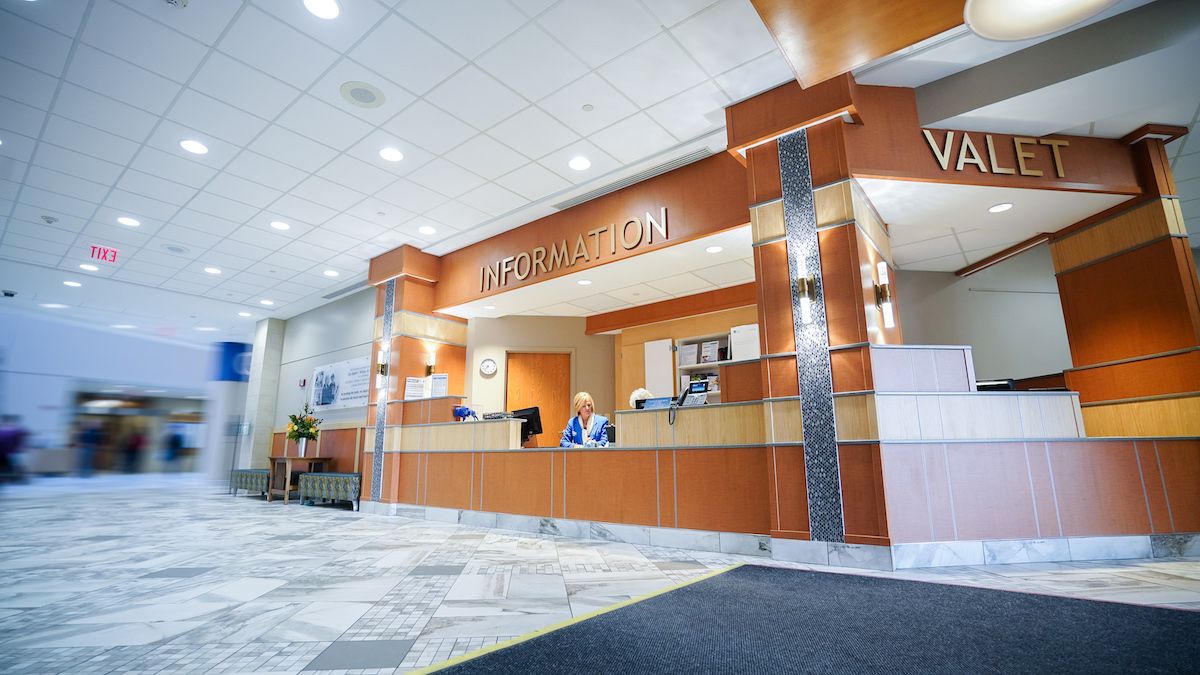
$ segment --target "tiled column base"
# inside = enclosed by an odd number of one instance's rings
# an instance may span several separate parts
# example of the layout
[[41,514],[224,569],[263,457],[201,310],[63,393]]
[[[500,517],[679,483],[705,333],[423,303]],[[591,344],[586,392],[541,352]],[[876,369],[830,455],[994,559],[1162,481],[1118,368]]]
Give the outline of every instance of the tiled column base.
[[1023,563],[1136,559],[1191,556],[1200,556],[1200,534],[1115,536],[924,543],[895,545],[891,547],[895,569],[925,567],[1007,564]]

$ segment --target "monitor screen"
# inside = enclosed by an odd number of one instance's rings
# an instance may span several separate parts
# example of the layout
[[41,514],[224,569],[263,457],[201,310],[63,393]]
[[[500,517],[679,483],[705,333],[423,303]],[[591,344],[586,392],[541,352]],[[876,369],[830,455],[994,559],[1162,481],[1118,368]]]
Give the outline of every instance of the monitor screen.
[[688,393],[706,393],[709,389],[709,384],[707,380],[697,380],[689,383],[689,388]]
[[521,419],[526,422],[522,425],[522,443],[526,442],[531,436],[541,434],[543,430],[540,415],[540,410],[538,406],[512,411],[512,416],[517,419]]

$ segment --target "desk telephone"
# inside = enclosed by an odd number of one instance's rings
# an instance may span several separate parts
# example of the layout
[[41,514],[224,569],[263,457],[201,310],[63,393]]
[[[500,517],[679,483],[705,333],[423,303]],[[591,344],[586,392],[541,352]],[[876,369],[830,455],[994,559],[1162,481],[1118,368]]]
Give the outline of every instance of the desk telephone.
[[709,389],[709,384],[707,380],[699,380],[690,382],[686,390],[682,391],[675,405],[681,407],[699,405],[703,405],[707,403],[707,393]]

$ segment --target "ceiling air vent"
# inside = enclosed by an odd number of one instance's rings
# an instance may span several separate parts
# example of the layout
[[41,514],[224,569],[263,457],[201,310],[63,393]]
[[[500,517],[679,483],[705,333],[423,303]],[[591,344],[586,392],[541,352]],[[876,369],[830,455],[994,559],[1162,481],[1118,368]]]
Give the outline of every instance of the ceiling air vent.
[[321,297],[327,300],[331,300],[356,291],[369,287],[371,285],[365,280],[363,280],[334,291]]
[[560,203],[551,206],[558,210],[564,210],[599,197],[709,157],[712,153],[708,148],[702,148],[693,152],[674,159],[663,164],[655,166],[645,170]]

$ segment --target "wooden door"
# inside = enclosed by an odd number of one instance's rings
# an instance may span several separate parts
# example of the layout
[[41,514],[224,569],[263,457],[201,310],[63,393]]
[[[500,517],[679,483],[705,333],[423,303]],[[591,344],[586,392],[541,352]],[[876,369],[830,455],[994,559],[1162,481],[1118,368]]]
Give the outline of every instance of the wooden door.
[[510,411],[534,406],[539,407],[543,430],[542,434],[534,438],[537,447],[554,447],[558,445],[562,431],[570,418],[575,415],[570,403],[574,394],[571,390],[571,355],[567,353],[508,353],[506,363],[506,409]]

